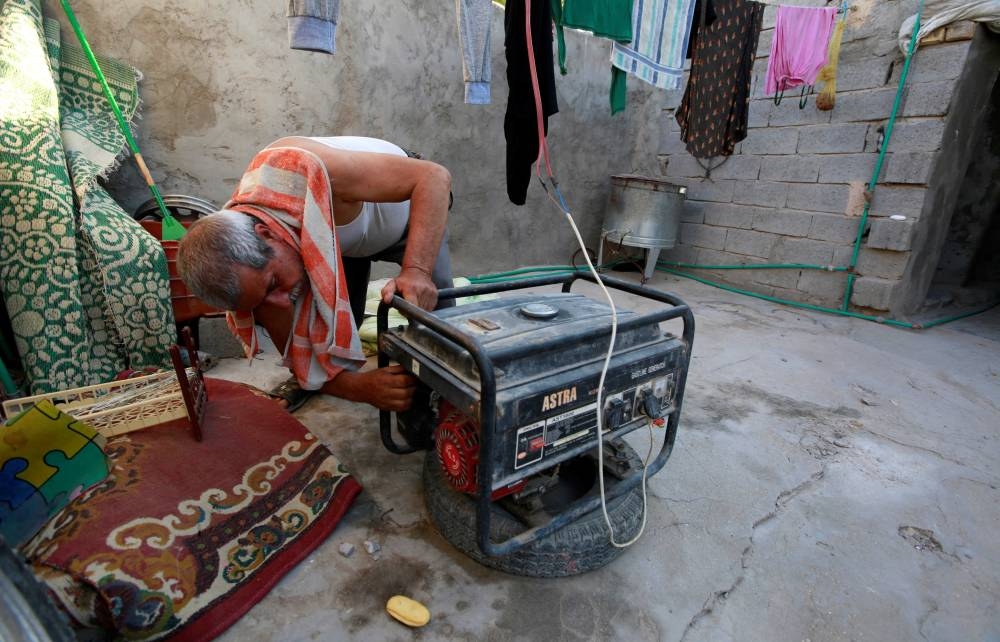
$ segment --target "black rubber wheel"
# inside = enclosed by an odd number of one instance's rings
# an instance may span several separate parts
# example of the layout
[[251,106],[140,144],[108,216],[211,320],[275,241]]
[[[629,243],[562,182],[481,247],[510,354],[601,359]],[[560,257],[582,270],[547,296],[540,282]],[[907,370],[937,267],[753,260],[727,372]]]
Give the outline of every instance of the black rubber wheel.
[[[219,210],[215,204],[207,200],[192,196],[173,194],[168,194],[160,196],[168,211],[176,218],[181,219],[200,218]],[[135,210],[132,215],[135,220],[141,220],[150,217],[160,220],[162,216],[157,202],[154,197],[139,205]]]
[[25,642],[74,642],[76,637],[65,617],[51,601],[44,587],[35,577],[18,555],[8,547],[0,536],[0,640],[17,640]]
[[[602,512],[599,508],[543,539],[505,556],[491,557],[484,554],[476,542],[476,500],[470,495],[456,491],[447,483],[435,449],[431,449],[426,455],[423,471],[425,498],[432,522],[440,534],[454,546],[479,563],[510,574],[544,578],[576,575],[600,568],[615,559],[623,550],[612,545]],[[641,528],[643,506],[641,486],[637,485],[621,496],[609,502],[607,508],[617,542],[629,541]],[[498,543],[529,528],[495,503],[491,524],[491,538]],[[633,470],[641,470],[642,462],[633,449],[623,442],[619,442]],[[606,472],[605,477],[606,493],[613,489],[618,480]],[[596,478],[588,481],[587,496],[599,494]]]

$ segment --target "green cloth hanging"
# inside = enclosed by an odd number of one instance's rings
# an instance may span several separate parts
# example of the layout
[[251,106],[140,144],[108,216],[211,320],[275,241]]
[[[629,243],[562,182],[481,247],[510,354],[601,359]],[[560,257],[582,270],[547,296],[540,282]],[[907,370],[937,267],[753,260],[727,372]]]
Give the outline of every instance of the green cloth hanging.
[[562,75],[567,74],[565,43],[563,28],[568,27],[587,31],[597,36],[624,43],[630,43],[633,37],[632,28],[632,14],[633,4],[632,0],[551,0],[553,19],[556,26],[556,36],[559,67]]
[[622,111],[626,108],[626,99],[627,95],[626,88],[627,72],[616,67],[612,66],[612,78],[610,94],[610,103],[612,116]]
[[557,59],[561,75],[567,75],[566,58],[566,49],[562,15],[563,9],[562,4],[562,0],[551,0],[552,19],[555,26],[555,36],[557,44]]
[[587,31],[595,35],[620,42],[628,43],[632,41],[632,2],[628,0],[563,0],[562,19],[562,25]]

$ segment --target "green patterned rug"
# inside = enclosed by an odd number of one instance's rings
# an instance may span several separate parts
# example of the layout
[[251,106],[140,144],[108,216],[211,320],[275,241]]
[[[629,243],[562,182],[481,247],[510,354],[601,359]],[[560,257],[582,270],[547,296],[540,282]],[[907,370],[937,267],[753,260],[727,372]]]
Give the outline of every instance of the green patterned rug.
[[[165,364],[174,329],[165,256],[159,242],[141,228],[100,186],[97,179],[114,169],[125,144],[97,80],[81,50],[61,41],[59,23],[42,17],[39,0],[0,0],[0,280],[19,355],[34,394],[110,381],[123,368]],[[139,104],[136,70],[113,60],[98,59],[126,119],[131,123]]]

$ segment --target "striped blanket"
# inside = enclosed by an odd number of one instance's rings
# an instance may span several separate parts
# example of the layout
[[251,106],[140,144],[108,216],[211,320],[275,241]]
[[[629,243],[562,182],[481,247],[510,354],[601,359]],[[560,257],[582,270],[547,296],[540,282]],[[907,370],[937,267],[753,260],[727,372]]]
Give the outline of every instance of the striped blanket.
[[[303,389],[316,390],[345,369],[358,369],[365,361],[359,336],[354,324],[335,231],[332,208],[332,193],[328,174],[321,160],[311,152],[293,148],[269,148],[257,154],[244,174],[233,196],[224,207],[257,217],[285,242],[300,252],[310,287],[296,300],[290,346],[283,357]],[[249,358],[259,350],[252,313],[231,312],[228,317],[230,328],[242,342]]]
[[632,74],[657,87],[665,89],[677,89],[681,80],[694,8],[694,0],[634,0],[632,26],[633,38],[631,44],[613,43],[611,58],[613,67]]

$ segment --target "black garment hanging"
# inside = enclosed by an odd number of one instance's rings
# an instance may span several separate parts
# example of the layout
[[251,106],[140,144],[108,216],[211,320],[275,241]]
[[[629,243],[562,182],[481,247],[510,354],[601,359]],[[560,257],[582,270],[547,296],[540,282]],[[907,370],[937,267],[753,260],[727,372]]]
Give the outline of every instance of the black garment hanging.
[[685,58],[689,59],[693,58],[697,39],[705,28],[712,25],[716,19],[717,15],[715,11],[713,0],[696,0],[693,10],[693,21]]
[[[509,95],[504,121],[504,131],[507,144],[506,161],[507,190],[509,199],[516,205],[524,205],[533,164],[537,158],[539,149],[535,103],[528,60],[525,26],[525,0],[507,0],[505,7],[505,49]],[[552,46],[552,17],[550,0],[531,0],[531,34],[541,100],[544,130],[547,134],[547,117],[558,112]]]
[[715,0],[713,4],[717,17],[711,25],[699,30],[689,81],[676,116],[687,151],[695,157],[706,158],[732,155],[736,143],[747,136],[748,114],[752,69],[762,21],[764,5],[750,0]]

